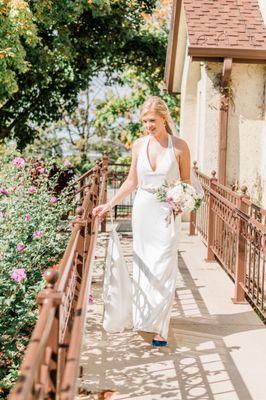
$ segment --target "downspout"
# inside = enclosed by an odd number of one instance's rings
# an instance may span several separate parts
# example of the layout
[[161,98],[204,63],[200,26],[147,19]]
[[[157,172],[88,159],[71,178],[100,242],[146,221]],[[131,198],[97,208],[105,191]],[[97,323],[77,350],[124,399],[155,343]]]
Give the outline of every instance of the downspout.
[[220,110],[219,115],[219,137],[218,160],[218,181],[224,185],[226,185],[226,165],[227,147],[228,125],[229,104],[230,100],[229,91],[229,85],[232,67],[232,58],[225,58],[223,64],[223,68],[221,80]]

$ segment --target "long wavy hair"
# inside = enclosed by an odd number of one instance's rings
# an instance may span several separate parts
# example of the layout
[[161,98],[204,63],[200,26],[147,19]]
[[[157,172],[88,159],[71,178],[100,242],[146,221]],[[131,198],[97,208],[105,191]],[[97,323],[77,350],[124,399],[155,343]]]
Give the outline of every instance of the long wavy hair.
[[156,96],[149,96],[151,97],[147,98],[140,108],[140,112],[141,118],[143,118],[145,114],[151,111],[153,111],[160,116],[165,118],[165,127],[167,132],[171,135],[176,135],[177,137],[177,134],[174,123],[171,117],[167,104],[160,97]]

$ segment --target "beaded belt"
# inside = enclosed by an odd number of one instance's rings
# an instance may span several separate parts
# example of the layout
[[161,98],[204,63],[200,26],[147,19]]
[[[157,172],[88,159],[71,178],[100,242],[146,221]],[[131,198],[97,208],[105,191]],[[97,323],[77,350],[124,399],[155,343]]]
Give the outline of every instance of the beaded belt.
[[154,192],[158,189],[157,188],[153,188],[140,186],[137,188],[141,189],[150,193],[156,193]]

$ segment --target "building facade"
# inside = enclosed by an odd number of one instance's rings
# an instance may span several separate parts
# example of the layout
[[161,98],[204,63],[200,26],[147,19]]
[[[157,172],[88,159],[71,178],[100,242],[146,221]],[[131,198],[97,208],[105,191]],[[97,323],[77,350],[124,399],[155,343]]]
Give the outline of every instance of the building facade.
[[197,160],[199,169],[209,176],[212,170],[217,171],[218,179],[224,184],[236,190],[243,185],[247,185],[250,196],[258,205],[266,207],[266,42],[266,30],[265,26],[266,10],[265,1],[248,0],[174,0],[171,28],[169,37],[165,79],[168,92],[175,94],[181,93],[180,135],[189,143],[192,160]]

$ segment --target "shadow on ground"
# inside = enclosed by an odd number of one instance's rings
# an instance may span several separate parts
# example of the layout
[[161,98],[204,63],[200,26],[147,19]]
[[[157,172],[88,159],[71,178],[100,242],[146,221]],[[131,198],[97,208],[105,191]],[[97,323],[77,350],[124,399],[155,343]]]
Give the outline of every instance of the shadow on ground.
[[[150,344],[153,335],[142,332],[134,332],[128,331],[118,334],[107,334],[102,328],[102,317],[103,309],[101,295],[102,278],[100,273],[93,285],[94,304],[89,306],[84,345],[82,357],[83,376],[78,383],[82,392],[78,398],[89,399],[122,399],[155,400],[159,399],[192,400],[259,400],[252,398],[232,358],[232,354],[239,351],[239,346],[227,347],[223,339],[226,336],[259,328],[258,324],[254,323],[254,311],[230,315],[211,315],[201,295],[198,287],[180,253],[179,255],[179,277],[176,290],[176,296],[172,314],[167,348],[153,348]],[[126,257],[131,251],[129,243],[130,239],[126,238]]]

